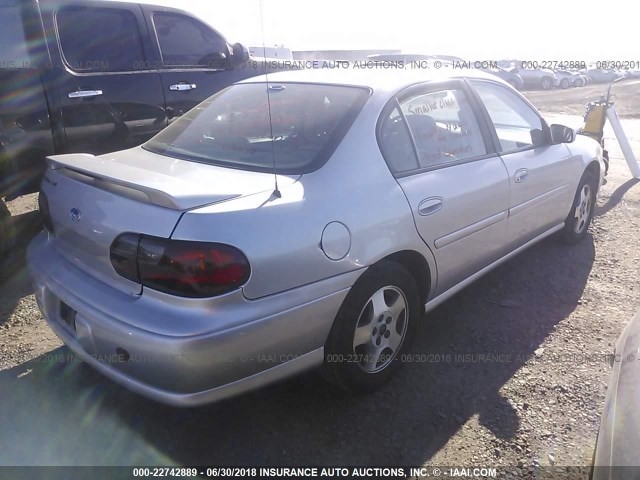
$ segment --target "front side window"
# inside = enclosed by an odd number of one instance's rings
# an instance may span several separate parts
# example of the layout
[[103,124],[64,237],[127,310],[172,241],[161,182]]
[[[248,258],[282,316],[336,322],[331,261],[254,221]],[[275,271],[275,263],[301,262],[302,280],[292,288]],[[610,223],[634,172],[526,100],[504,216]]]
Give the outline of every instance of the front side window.
[[64,7],[56,14],[56,22],[63,55],[66,63],[73,70],[80,72],[124,72],[135,71],[145,59],[137,21],[134,15],[128,10],[109,8],[77,7]]
[[314,170],[332,154],[359,112],[369,95],[369,91],[361,88],[312,84],[271,84],[258,83],[254,84],[236,84],[216,94],[181,117],[142,147],[156,153],[192,161],[257,171],[274,171],[285,174],[299,174]]
[[464,92],[459,89],[443,89],[411,96],[400,101],[401,110],[410,130],[417,149],[419,164],[419,168],[427,168],[458,161],[486,155],[487,152],[481,132],[473,111]]
[[158,12],[153,15],[153,20],[164,66],[169,68],[178,67],[210,66],[212,62],[225,60],[229,55],[229,49],[225,40],[211,29],[197,20],[182,15]]
[[500,144],[500,154],[538,146],[544,144],[543,121],[533,108],[518,96],[506,88],[489,82],[473,82],[474,88],[480,97],[486,108],[493,124]]

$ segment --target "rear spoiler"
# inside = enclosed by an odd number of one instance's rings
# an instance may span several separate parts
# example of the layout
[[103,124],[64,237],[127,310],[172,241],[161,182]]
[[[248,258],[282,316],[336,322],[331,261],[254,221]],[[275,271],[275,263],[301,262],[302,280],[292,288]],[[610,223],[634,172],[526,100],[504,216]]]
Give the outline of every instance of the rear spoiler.
[[[155,180],[150,172],[130,166],[117,164],[118,173],[128,178],[128,181],[114,176],[114,165],[106,159],[89,154],[82,153],[48,156],[47,161],[49,168],[83,183],[90,184],[97,188],[115,193],[122,196],[146,203],[150,203],[165,208],[182,211],[192,209],[195,205],[212,203],[210,195],[189,195],[172,196],[171,193],[154,187]],[[176,178],[174,182],[177,191],[183,192],[190,187]],[[166,182],[163,186],[166,190]]]

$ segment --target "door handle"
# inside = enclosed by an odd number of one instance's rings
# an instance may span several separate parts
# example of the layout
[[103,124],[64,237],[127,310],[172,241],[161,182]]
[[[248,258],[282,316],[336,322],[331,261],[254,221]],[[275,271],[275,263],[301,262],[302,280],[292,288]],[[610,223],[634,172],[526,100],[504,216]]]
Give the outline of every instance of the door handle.
[[424,200],[420,203],[418,207],[418,211],[421,216],[428,216],[433,214],[439,211],[443,206],[443,199],[440,197],[432,197]]
[[516,170],[514,177],[515,183],[522,183],[526,181],[528,177],[529,173],[528,169],[521,169],[517,171]]
[[178,83],[180,84],[175,84],[170,86],[169,89],[172,91],[187,91],[192,90],[197,88],[197,84],[183,83]]
[[83,98],[90,98],[98,96],[103,95],[103,91],[101,90],[77,90],[79,91],[71,92],[68,94],[68,98],[72,99]]

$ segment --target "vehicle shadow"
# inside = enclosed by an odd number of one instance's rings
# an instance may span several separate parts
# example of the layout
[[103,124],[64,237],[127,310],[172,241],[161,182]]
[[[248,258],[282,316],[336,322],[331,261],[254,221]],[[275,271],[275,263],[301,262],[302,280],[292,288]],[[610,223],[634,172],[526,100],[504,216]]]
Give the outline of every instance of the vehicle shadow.
[[40,213],[37,210],[11,217],[11,228],[7,229],[11,233],[13,246],[9,252],[0,256],[0,287],[8,280],[11,280],[16,273],[25,265],[25,256],[28,244],[42,229],[42,221]]
[[15,247],[8,253],[0,257],[0,329],[7,322],[20,300],[32,293],[32,289],[25,266],[25,258],[27,246],[30,241],[42,228],[39,212],[31,212],[12,218],[15,235]]
[[596,216],[602,216],[606,214],[611,210],[617,206],[623,199],[627,192],[633,187],[640,182],[640,180],[634,178],[627,181],[622,184],[614,191],[603,205],[600,205],[596,208],[595,213]]
[[576,247],[567,247],[551,239],[536,245],[473,284],[428,315],[412,348],[414,362],[409,364],[384,389],[367,396],[352,396],[326,384],[314,372],[229,400],[194,409],[176,409],[149,401],[117,386],[77,360],[64,348],[0,373],[0,422],[3,426],[1,437],[21,438],[21,442],[6,442],[0,453],[0,464],[134,465],[139,464],[224,465],[419,465],[429,460],[472,417],[501,439],[513,439],[521,424],[517,411],[503,395],[503,387],[534,353],[549,334],[575,310],[592,268],[595,252],[593,239],[590,235]]

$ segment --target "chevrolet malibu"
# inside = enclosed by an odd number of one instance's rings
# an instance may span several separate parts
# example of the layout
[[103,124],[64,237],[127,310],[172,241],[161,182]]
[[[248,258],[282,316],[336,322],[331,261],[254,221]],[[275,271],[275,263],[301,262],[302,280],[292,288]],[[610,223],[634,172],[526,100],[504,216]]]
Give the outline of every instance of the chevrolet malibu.
[[46,228],[29,246],[28,259],[39,305],[50,326],[69,348],[104,375],[138,393],[171,405],[190,406],[225,398],[319,366],[329,380],[351,391],[370,391],[383,385],[400,368],[423,313],[435,307],[489,270],[554,232],[570,245],[586,236],[604,171],[600,145],[560,125],[549,126],[533,106],[505,82],[485,73],[460,71],[454,76],[407,72],[314,70],[282,73],[245,80],[214,95],[140,147],[101,156],[74,154],[50,157],[39,200]]

